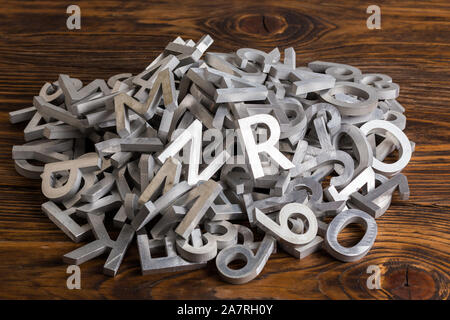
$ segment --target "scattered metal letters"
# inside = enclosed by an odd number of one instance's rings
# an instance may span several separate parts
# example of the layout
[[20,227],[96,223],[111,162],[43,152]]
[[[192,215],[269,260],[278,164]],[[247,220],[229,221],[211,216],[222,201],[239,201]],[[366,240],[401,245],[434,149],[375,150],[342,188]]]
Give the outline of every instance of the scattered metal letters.
[[[44,83],[32,106],[9,113],[11,123],[28,122],[24,131],[25,145],[12,147],[12,155],[17,173],[32,179],[42,179],[42,191],[49,201],[41,205],[45,213],[73,242],[88,241],[84,245],[64,255],[63,261],[78,265],[109,251],[104,268],[104,274],[115,276],[129,246],[136,240],[143,274],[199,269],[214,259],[221,278],[233,284],[245,283],[258,276],[269,258],[278,248],[300,260],[323,248],[333,257],[345,262],[362,259],[376,242],[377,220],[387,211],[396,188],[404,201],[409,197],[408,180],[401,172],[409,162],[415,146],[403,132],[406,124],[405,110],[397,101],[399,86],[387,75],[374,73],[364,74],[356,67],[330,62],[316,61],[297,67],[294,48],[285,48],[283,61],[277,48],[269,52],[244,47],[233,53],[205,53],[214,40],[207,34],[197,42],[177,38],[140,74],[119,73],[106,80],[97,79],[86,85],[77,79],[61,74],[57,81]],[[360,223],[366,232],[358,244],[346,248],[337,242],[338,234],[350,223]],[[399,159],[393,162],[384,161],[397,149]],[[244,266],[230,267],[238,259],[244,262]],[[116,229],[117,238],[114,242],[108,233]],[[333,217],[330,223],[323,221],[325,217]]]

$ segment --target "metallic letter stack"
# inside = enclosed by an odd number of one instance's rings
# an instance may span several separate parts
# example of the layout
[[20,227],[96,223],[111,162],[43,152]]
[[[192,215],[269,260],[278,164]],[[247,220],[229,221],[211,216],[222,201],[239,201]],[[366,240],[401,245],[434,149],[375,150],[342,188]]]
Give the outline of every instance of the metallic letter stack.
[[[28,122],[24,132],[26,144],[13,147],[12,154],[17,172],[31,179],[42,179],[42,192],[49,200],[41,206],[44,212],[72,241],[87,243],[63,256],[64,262],[78,265],[107,253],[104,274],[116,275],[130,245],[137,242],[143,274],[202,268],[215,259],[217,270],[225,281],[235,284],[245,283],[257,277],[272,254],[281,249],[299,260],[322,248],[335,258],[345,262],[358,260],[365,256],[373,245],[377,234],[377,220],[389,208],[394,191],[398,189],[401,199],[409,199],[408,181],[401,172],[410,160],[414,145],[403,132],[406,122],[403,107],[396,101],[400,88],[385,74],[364,74],[355,66],[314,60],[306,66],[297,66],[294,48],[284,49],[283,60],[277,47],[268,53],[256,49],[242,48],[233,53],[205,53],[213,41],[208,34],[196,42],[178,37],[144,70],[136,75],[126,73],[114,75],[107,80],[97,79],[86,85],[79,80],[63,74],[54,83],[45,83],[30,107],[9,113],[11,123]],[[338,234],[350,223],[361,224],[366,233],[356,245],[344,248],[338,241]],[[118,236],[112,239],[109,233],[115,229]],[[244,261],[244,265],[236,265],[237,260]]]

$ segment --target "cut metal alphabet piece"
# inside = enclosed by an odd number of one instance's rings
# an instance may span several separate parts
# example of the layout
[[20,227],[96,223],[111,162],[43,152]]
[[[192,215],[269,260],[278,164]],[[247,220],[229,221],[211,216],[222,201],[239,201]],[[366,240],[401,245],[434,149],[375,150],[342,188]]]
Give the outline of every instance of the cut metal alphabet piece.
[[[175,236],[173,233],[161,239],[149,239],[144,229],[137,232],[137,244],[138,246],[142,273],[143,275],[166,272],[180,271],[193,270],[206,267],[206,262],[191,262],[184,259],[178,255],[175,249]],[[152,251],[158,251],[162,251],[165,255],[161,257],[152,258]]]
[[398,174],[393,177],[376,188],[370,191],[364,196],[357,192],[351,193],[351,202],[359,208],[363,210],[371,215],[375,218],[378,218],[384,212],[382,208],[377,204],[373,201],[387,194],[392,194],[393,191],[398,188],[401,199],[406,200],[409,198],[409,188],[407,178],[402,174]]
[[185,239],[181,237],[177,236],[176,242],[177,252],[185,259],[189,261],[194,262],[200,263],[209,261],[216,257],[218,248],[217,247],[217,242],[214,236],[209,233],[202,234],[200,229],[196,228],[189,236],[189,239]]
[[115,276],[119,268],[125,254],[134,236],[135,231],[130,225],[124,224],[116,241],[112,241],[103,223],[104,215],[87,214],[87,218],[94,234],[97,240],[89,243],[75,250],[64,255],[63,259],[65,263],[79,265],[96,257],[108,251],[109,253],[107,260],[104,265],[103,270],[106,275]]
[[[276,244],[276,240],[270,235],[266,235],[260,245],[256,254],[253,253],[252,250],[243,245],[237,245],[226,248],[219,252],[216,258],[216,265],[220,276],[226,281],[233,284],[241,284],[246,283],[254,279],[260,274],[272,252],[274,247]],[[228,266],[234,260],[245,260],[245,266],[239,269],[233,269]]]
[[[277,216],[278,223],[276,223],[257,208],[255,210],[256,225],[267,233],[272,235],[278,240],[294,245],[300,245],[305,244],[313,240],[317,233],[317,221],[316,217],[311,209],[305,205],[298,203],[291,203],[285,205],[281,210]],[[308,224],[308,228],[307,232],[300,234],[292,232],[289,228],[288,223],[288,219],[298,216],[299,215],[307,219]]]
[[[82,171],[85,172],[96,170],[101,168],[101,160],[97,154],[93,153],[88,156],[74,160],[63,161],[46,164],[44,168],[44,172],[41,177],[42,179],[42,193],[48,198],[54,201],[61,201],[69,198],[77,192],[80,186],[82,177]],[[69,170],[69,177],[64,186],[54,187],[55,179],[54,174],[65,170]]]
[[91,233],[91,226],[87,223],[81,226],[77,222],[70,217],[76,213],[76,208],[71,208],[63,211],[59,209],[55,203],[49,201],[41,205],[44,212],[50,219],[53,222],[71,239],[75,242],[78,242],[86,239]]
[[271,65],[279,60],[279,52],[278,55],[278,59],[275,60],[274,57],[267,53],[260,50],[249,48],[241,48],[236,51],[237,58],[237,62],[241,67],[245,67],[249,60],[261,66],[262,68],[262,72],[266,73],[270,71]]
[[194,202],[192,206],[186,214],[184,218],[180,223],[175,230],[175,233],[181,236],[182,238],[187,239],[187,238],[198,224],[205,214],[208,209],[219,194],[222,190],[222,186],[214,181],[212,180],[208,180],[195,188],[188,193],[186,201],[188,203]]
[[139,198],[139,202],[141,205],[151,200],[155,200],[159,193],[163,194],[170,190],[173,186],[179,182],[181,173],[181,164],[176,158],[170,157],[164,163],[155,176],[145,188]]
[[73,80],[69,78],[70,77],[61,73],[58,80],[58,83],[63,93],[65,98],[65,102],[67,107],[71,107],[73,103],[82,99],[94,93],[100,89],[104,95],[110,94],[110,90],[107,85],[105,81],[101,79],[97,79],[93,81],[89,84],[81,88],[74,85]]
[[[375,216],[375,218],[382,216],[388,209],[391,203],[394,190],[393,189],[392,193],[387,193],[373,200],[375,201],[372,201],[382,209],[376,211],[378,212]],[[386,182],[390,179],[380,174],[375,174],[375,186],[377,187]],[[352,203],[351,200],[347,201],[348,208],[352,208],[359,209],[356,205]]]
[[368,122],[361,126],[361,130],[366,136],[371,133],[378,133],[389,132],[389,134],[397,140],[399,151],[400,158],[396,162],[388,164],[380,161],[374,157],[372,166],[374,170],[385,175],[390,176],[394,175],[398,173],[409,163],[412,154],[411,145],[407,137],[398,127],[391,123],[387,121],[381,120],[373,120]]
[[[409,197],[408,180],[401,172],[410,161],[415,145],[403,132],[406,126],[405,108],[397,101],[400,87],[387,74],[365,73],[353,66],[331,62],[313,61],[306,65],[298,65],[294,47],[285,48],[283,61],[278,47],[269,52],[251,48],[242,48],[230,53],[205,53],[214,41],[207,34],[198,41],[176,37],[141,72],[112,75],[108,80],[96,79],[85,85],[78,79],[62,74],[53,82],[44,81],[31,106],[9,113],[10,123],[25,122],[24,144],[12,146],[12,157],[17,173],[31,179],[42,179],[42,192],[48,200],[41,206],[46,215],[74,242],[86,241],[91,234],[97,239],[65,255],[63,261],[72,264],[79,264],[109,251],[103,272],[115,276],[136,231],[142,274],[200,269],[214,258],[220,276],[230,283],[245,283],[258,276],[278,246],[295,258],[302,259],[324,247],[334,257],[343,261],[352,261],[362,258],[373,245],[377,232],[376,220],[388,210],[396,189],[403,200]],[[351,248],[342,247],[337,240],[338,234],[349,223],[362,224],[366,231],[360,242]],[[243,259],[245,266],[235,269],[232,263]],[[110,240],[109,231],[119,235],[116,241]],[[398,161],[391,161],[397,150]]]
[[[350,116],[358,116],[367,114],[373,111],[377,107],[378,101],[376,91],[371,87],[362,84],[351,82],[342,81],[336,82],[335,86],[327,91],[321,94],[321,98],[325,101],[335,106],[340,111],[341,115]],[[357,96],[359,98],[364,100],[351,103],[336,99],[335,95],[340,93]]]
[[163,98],[165,107],[172,112],[177,108],[177,100],[175,96],[175,91],[173,75],[169,69],[164,69],[159,73],[146,101],[144,104],[136,100],[125,93],[121,93],[114,97],[117,133],[122,137],[128,136],[130,133],[130,125],[127,111],[125,105],[130,108],[146,120],[152,118],[161,99]]
[[[325,248],[327,252],[337,259],[346,262],[356,261],[365,256],[374,244],[377,233],[377,225],[375,219],[363,211],[355,209],[349,209],[338,214],[329,224],[326,232],[325,241]],[[362,239],[355,245],[351,247],[345,247],[339,244],[337,238],[339,233],[350,223],[357,223],[361,224],[365,230],[365,233]]]
[[[159,87],[155,83],[161,72],[166,69],[173,71],[180,63],[179,59],[173,55],[169,54],[153,64],[148,66],[145,70],[140,73],[133,78],[132,83],[137,86],[138,90],[133,96],[142,102],[147,99],[150,95],[147,93],[154,87]],[[159,92],[156,94],[159,96]],[[167,77],[165,80],[167,81]]]

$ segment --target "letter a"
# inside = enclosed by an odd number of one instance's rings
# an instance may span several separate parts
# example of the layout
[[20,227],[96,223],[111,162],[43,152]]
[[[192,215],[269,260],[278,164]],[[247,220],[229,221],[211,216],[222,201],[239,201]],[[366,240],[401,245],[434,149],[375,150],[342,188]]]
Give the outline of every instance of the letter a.
[[81,11],[79,6],[77,5],[71,5],[67,7],[66,12],[66,13],[71,14],[67,19],[66,24],[67,28],[70,30],[77,29],[81,29]]
[[381,29],[381,10],[379,6],[375,5],[371,5],[367,8],[366,13],[371,14],[372,12],[372,15],[368,17],[367,21],[366,22],[367,28],[371,30],[376,29]]
[[66,284],[68,289],[72,290],[73,289],[81,289],[81,274],[80,267],[76,265],[71,265],[67,267],[66,273],[71,274],[67,279]]

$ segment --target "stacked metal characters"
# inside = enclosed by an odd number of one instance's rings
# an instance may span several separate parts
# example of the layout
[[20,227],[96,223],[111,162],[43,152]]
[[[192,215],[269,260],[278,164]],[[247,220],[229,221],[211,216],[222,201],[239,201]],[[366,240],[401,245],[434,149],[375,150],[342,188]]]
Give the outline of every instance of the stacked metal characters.
[[[106,81],[98,79],[84,86],[80,80],[61,74],[56,82],[44,84],[32,107],[9,113],[12,123],[29,121],[24,131],[26,143],[11,150],[19,174],[32,179],[42,179],[42,193],[50,200],[42,205],[43,212],[73,241],[88,243],[63,256],[65,263],[80,264],[108,252],[104,274],[116,275],[129,246],[136,237],[143,274],[202,268],[213,258],[221,277],[232,284],[245,283],[255,278],[278,247],[299,260],[321,248],[340,261],[355,261],[367,254],[377,235],[377,220],[389,207],[393,192],[398,189],[402,200],[409,197],[407,178],[400,173],[410,160],[414,145],[403,132],[406,121],[403,108],[396,100],[400,87],[384,74],[363,74],[357,67],[318,60],[297,68],[294,48],[285,49],[283,61],[277,48],[268,53],[254,49],[244,48],[232,53],[204,53],[213,41],[208,35],[196,42],[178,37],[143,71],[137,75],[117,74]],[[360,223],[366,231],[360,242],[351,247],[343,247],[337,240],[339,232],[350,223]],[[393,163],[384,160],[396,150],[399,158]],[[244,260],[244,266],[232,266],[236,260]],[[119,234],[114,241],[109,234],[115,230]]]

